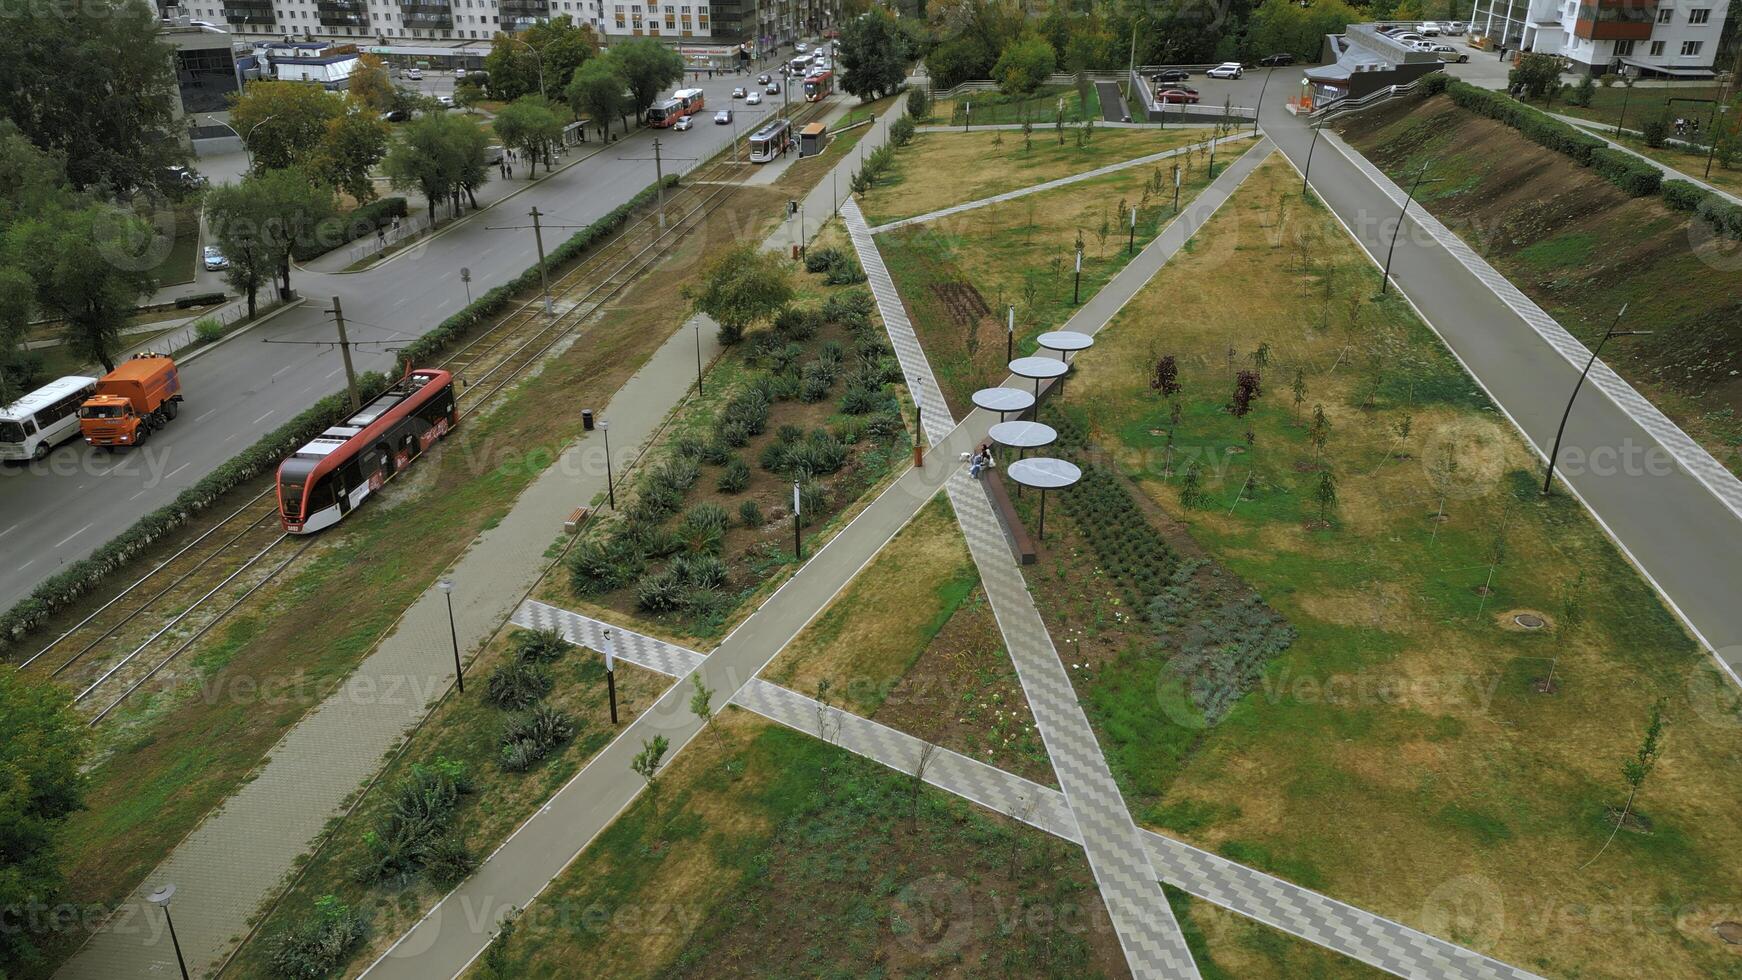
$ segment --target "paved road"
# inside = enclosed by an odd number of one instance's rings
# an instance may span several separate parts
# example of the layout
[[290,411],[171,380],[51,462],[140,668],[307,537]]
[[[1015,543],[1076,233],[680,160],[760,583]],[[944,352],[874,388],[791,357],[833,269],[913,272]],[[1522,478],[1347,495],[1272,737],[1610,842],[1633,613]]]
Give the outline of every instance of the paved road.
[[[76,442],[64,445],[39,464],[0,467],[0,543],[14,559],[0,569],[0,609],[10,605],[49,575],[84,556],[144,514],[164,504],[264,433],[344,384],[339,353],[332,347],[261,342],[330,340],[334,333],[326,311],[334,294],[342,298],[359,370],[391,370],[395,356],[387,348],[403,345],[464,306],[467,297],[457,270],[470,267],[472,296],[516,276],[536,260],[531,231],[494,231],[489,227],[526,224],[525,213],[534,205],[546,213],[546,248],[596,219],[653,182],[652,143],[655,133],[663,138],[667,172],[687,170],[732,142],[733,129],[704,122],[687,132],[642,131],[606,148],[592,141],[570,152],[594,153],[548,180],[529,185],[513,179],[518,195],[365,272],[347,275],[292,273],[293,286],[310,302],[198,358],[182,372],[187,399],[181,417],[140,450],[111,455]],[[730,104],[729,92],[746,78],[729,76],[699,82],[712,105]],[[738,102],[736,133],[742,138],[775,102],[749,108]]]
[[[1712,476],[1696,459],[1674,458],[1663,437],[1596,386],[1586,385],[1569,422],[1557,471],[1733,676],[1742,666],[1742,605],[1735,601],[1736,583],[1742,580],[1742,520],[1708,485],[1734,484],[1733,478]],[[1397,244],[1391,272],[1397,285],[1539,453],[1545,456],[1583,361],[1576,366],[1520,312],[1412,216]],[[1372,254],[1383,254],[1399,213],[1396,200],[1330,139],[1312,156],[1312,186]],[[1295,84],[1273,84],[1263,108],[1266,134],[1299,166],[1304,164],[1312,137],[1306,123],[1283,110],[1282,101]]]

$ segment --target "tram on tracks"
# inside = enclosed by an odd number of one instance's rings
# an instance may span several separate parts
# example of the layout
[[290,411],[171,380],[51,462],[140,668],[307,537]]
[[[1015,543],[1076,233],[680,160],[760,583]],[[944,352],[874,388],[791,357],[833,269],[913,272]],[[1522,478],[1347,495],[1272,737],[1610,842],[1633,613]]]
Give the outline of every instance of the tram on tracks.
[[818,102],[830,96],[834,92],[833,75],[832,70],[822,70],[806,76],[803,81],[803,88],[805,100],[809,102]]
[[792,128],[788,120],[778,119],[768,123],[749,137],[749,160],[754,163],[764,163],[771,162],[784,155],[793,145]]
[[415,369],[361,409],[320,434],[281,463],[277,475],[279,514],[284,531],[291,534],[311,534],[335,524],[457,426],[460,417],[450,372],[438,369]]

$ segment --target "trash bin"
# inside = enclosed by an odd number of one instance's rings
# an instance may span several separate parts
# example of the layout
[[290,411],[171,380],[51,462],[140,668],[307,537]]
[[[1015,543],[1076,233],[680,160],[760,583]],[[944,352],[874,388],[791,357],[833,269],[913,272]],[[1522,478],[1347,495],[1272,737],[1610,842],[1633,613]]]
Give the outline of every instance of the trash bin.
[[593,409],[583,409],[582,416],[583,427],[584,431],[590,431],[594,430],[595,424]]
[[792,259],[795,261],[800,258],[800,246],[795,242],[791,247]]

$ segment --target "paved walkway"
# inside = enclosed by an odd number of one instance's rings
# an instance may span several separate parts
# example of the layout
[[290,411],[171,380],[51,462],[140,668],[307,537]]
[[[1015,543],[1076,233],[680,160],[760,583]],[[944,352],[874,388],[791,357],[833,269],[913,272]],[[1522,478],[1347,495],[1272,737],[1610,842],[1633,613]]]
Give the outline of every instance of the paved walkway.
[[[432,587],[421,596],[341,687],[279,740],[256,775],[214,812],[145,880],[143,892],[167,881],[178,885],[174,913],[182,948],[195,975],[217,964],[248,929],[251,915],[268,899],[351,796],[379,769],[385,756],[451,686],[453,674],[445,596]],[[575,443],[521,495],[510,513],[451,567],[455,622],[462,650],[471,651],[495,631],[527,593],[543,567],[527,559],[545,550],[571,508],[605,492],[602,433],[595,431]],[[695,357],[695,338],[680,330],[612,398],[602,414],[612,421],[616,466],[626,467],[689,388]],[[138,928],[157,916],[135,894],[57,975],[66,980],[109,980],[175,973],[174,953],[155,931]]]
[[[1144,830],[1140,836],[1162,881],[1223,907],[1375,967],[1406,977],[1504,978],[1511,980],[1533,976],[1499,961],[1167,837]],[[762,679],[745,685],[730,702],[800,732],[817,736],[903,773],[916,772],[926,741]],[[934,744],[922,776],[925,782],[1076,844],[1082,844],[1081,831],[1061,792]],[[605,628],[614,631],[614,650],[624,661],[673,676],[683,675],[704,659],[702,654],[530,599],[515,614],[514,623],[530,628],[558,630],[572,642],[598,650]]]
[[[1701,178],[1682,171],[1642,153],[1627,145],[1613,139],[1609,134],[1613,132],[1613,127],[1589,119],[1557,113],[1548,114],[1563,122],[1577,126],[1589,134],[1602,139],[1611,147],[1642,160],[1659,170],[1668,179],[1678,179],[1687,181],[1742,207],[1742,197],[1709,183]],[[1626,130],[1627,134],[1642,135],[1633,130]],[[1671,142],[1686,144],[1678,140],[1671,140]]]
[[[911,225],[923,223],[1039,193],[1167,159],[1195,150],[1199,144],[1185,146],[1146,155],[992,196],[967,202],[927,213],[886,223],[869,229],[874,236]],[[1253,135],[1249,130],[1214,139],[1220,145],[1249,138]]]
[[[1212,128],[1217,122],[1183,122],[1169,121],[1165,123],[1139,122],[1113,122],[1095,121],[1095,128],[1149,129]],[[1020,123],[1008,124],[973,124],[965,128],[959,125],[932,124],[917,126],[915,131],[919,133],[975,132],[999,130],[1006,131],[1020,131],[1024,125]],[[1053,123],[1032,124],[1036,134],[1053,127]],[[1066,129],[1078,128],[1083,124],[1076,122],[1066,122]]]
[[1127,104],[1118,84],[1112,81],[1096,81],[1096,89],[1102,111],[1103,121],[1107,123],[1128,123],[1132,121]]

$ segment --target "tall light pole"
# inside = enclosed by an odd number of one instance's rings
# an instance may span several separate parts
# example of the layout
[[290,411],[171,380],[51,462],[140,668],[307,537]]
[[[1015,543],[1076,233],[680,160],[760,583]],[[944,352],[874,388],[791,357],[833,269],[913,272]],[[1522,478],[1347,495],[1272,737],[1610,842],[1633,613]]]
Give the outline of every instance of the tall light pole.
[[1014,304],[1008,306],[1007,319],[1007,355],[1006,359],[1007,363],[1014,359],[1013,352],[1014,330]]
[[189,974],[170,913],[170,901],[176,891],[176,886],[172,883],[167,883],[146,897],[149,902],[160,907],[163,911],[182,979],[189,980]]
[[437,588],[444,594],[450,627],[450,632],[456,676],[456,686],[459,693],[464,694],[463,672],[457,640],[457,631],[453,612],[451,595],[453,588],[453,583],[445,578],[437,582]]
[[1407,195],[1399,216],[1398,222],[1389,245],[1383,273],[1380,295],[1385,295],[1388,289],[1390,270],[1396,242],[1406,217],[1408,208],[1413,201],[1414,194],[1424,179],[1432,161],[1427,161],[1421,165]]
[[611,721],[613,725],[619,724],[614,679],[614,635],[612,630],[606,629],[604,633],[604,651]]
[[1261,90],[1260,97],[1257,104],[1254,108],[1253,132],[1256,136],[1259,128],[1259,118],[1261,113],[1264,96],[1267,89],[1268,83],[1275,70],[1275,67],[1271,67],[1266,70],[1264,81],[1261,86]]
[[512,42],[524,45],[534,54],[539,74],[539,87],[541,96],[548,98],[548,94],[545,84],[541,51],[527,41],[509,32],[503,32],[502,36]]
[[696,318],[694,324],[696,347],[697,369],[697,392],[699,397],[703,392],[703,367],[702,344],[700,334],[700,319]]
[[1624,303],[1609,327],[1596,344],[1587,363],[1574,387],[1560,422],[1548,459],[1546,474],[1542,490],[1544,496],[1551,494],[1556,461],[1564,432],[1577,396],[1585,380],[1604,346],[1611,337],[1620,337],[1649,335],[1652,331],[1621,331],[1616,329],[1628,308]]
[[609,440],[608,434],[609,422],[602,419],[599,423],[599,429],[603,432],[607,470],[608,499],[612,509],[616,511]]
[[1080,281],[1083,253],[1081,247],[1078,247],[1075,254],[1073,289],[1073,305],[1080,305]]
[[1313,153],[1316,148],[1316,143],[1323,126],[1323,119],[1319,119],[1313,127],[1313,136],[1309,148],[1309,152],[1303,172],[1303,184],[1302,193],[1304,198],[1308,191],[1308,184]]
[[231,124],[217,119],[214,115],[209,114],[205,117],[211,121],[216,122],[235,133],[242,143],[249,170],[252,171],[253,167],[252,155],[248,143],[253,134],[261,125],[270,120],[277,117],[280,113],[273,113],[255,122],[249,129],[246,134],[241,133]]

